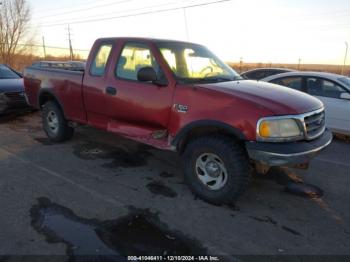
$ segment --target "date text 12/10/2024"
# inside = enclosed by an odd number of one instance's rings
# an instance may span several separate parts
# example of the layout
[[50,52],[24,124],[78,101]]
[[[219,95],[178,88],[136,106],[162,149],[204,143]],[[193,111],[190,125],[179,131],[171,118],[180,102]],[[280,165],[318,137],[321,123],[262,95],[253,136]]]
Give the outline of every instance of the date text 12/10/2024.
[[220,258],[216,256],[128,256],[128,261],[215,261],[220,261]]

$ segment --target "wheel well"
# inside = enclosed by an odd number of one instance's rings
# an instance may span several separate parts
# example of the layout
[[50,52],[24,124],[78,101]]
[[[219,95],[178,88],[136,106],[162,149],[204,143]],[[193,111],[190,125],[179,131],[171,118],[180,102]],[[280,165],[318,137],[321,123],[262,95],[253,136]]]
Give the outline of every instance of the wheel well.
[[242,137],[235,132],[232,131],[223,127],[217,126],[201,126],[193,128],[184,135],[181,138],[178,142],[176,146],[177,146],[177,151],[181,154],[183,153],[188,143],[194,139],[204,136],[215,135],[221,135],[232,138],[233,139],[239,142],[242,142]]
[[42,109],[46,102],[47,103],[49,101],[54,101],[59,105],[58,101],[54,95],[49,92],[44,92],[40,94],[39,99],[39,108]]

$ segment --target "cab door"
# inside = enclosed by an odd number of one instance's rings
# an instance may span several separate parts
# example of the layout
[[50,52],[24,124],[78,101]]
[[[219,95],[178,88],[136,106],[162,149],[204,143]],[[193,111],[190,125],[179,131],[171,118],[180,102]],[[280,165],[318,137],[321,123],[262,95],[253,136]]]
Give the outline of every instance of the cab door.
[[[167,130],[172,106],[173,92],[174,84],[170,84],[161,67],[159,60],[160,56],[155,56],[156,49],[150,45],[144,42],[124,42],[121,47],[119,54],[114,66],[110,67],[109,77],[106,83],[107,94],[106,99],[111,125],[119,125],[123,123],[127,125],[148,129],[159,130]],[[138,81],[138,71],[145,67],[151,67],[155,70],[158,80],[164,84],[158,85],[152,83]]]

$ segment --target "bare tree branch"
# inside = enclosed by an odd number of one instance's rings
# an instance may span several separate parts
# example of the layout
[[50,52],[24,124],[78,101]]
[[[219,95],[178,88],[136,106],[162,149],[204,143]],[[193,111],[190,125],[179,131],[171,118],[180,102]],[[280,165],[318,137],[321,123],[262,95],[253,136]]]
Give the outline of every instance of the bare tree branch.
[[0,63],[3,63],[11,65],[14,61],[15,55],[21,54],[26,51],[26,46],[19,46],[19,43],[28,40],[28,31],[31,15],[29,6],[26,0],[2,0],[2,4],[0,7]]

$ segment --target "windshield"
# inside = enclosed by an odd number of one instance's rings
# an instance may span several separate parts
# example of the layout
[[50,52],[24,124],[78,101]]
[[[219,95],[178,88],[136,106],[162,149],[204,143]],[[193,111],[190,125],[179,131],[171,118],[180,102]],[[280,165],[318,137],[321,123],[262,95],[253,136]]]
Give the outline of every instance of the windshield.
[[341,78],[338,80],[345,84],[349,89],[350,87],[350,78],[348,77],[345,77]]
[[178,81],[182,83],[215,82],[221,82],[239,80],[243,79],[240,75],[224,63],[206,48],[202,46],[193,44],[170,42],[161,42],[157,44],[164,58],[173,72]]
[[21,77],[16,73],[6,66],[4,65],[0,65],[0,79],[20,79]]

